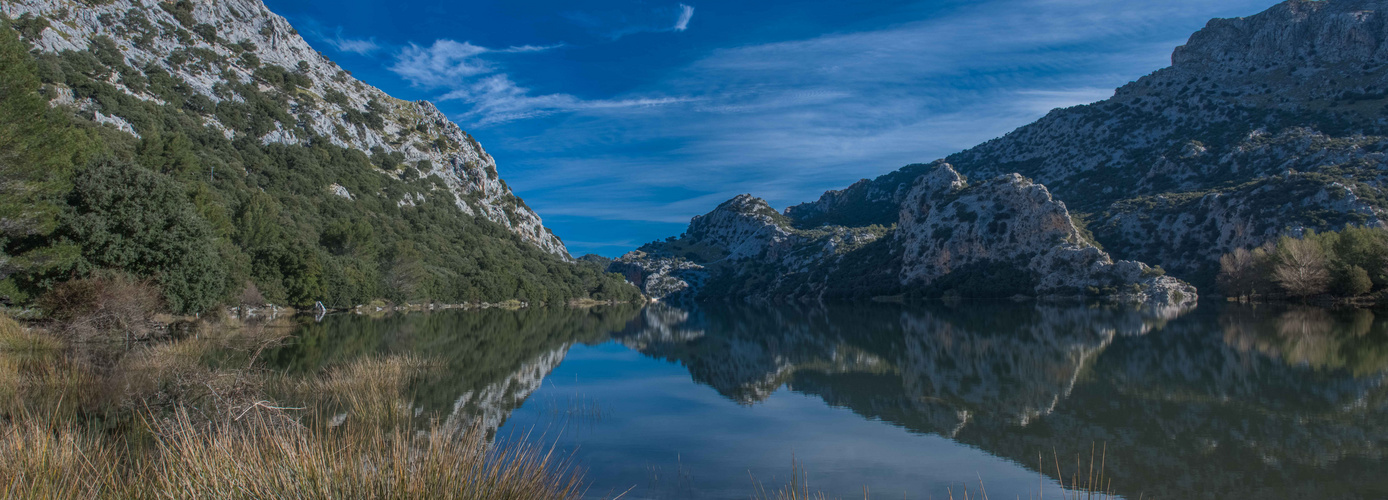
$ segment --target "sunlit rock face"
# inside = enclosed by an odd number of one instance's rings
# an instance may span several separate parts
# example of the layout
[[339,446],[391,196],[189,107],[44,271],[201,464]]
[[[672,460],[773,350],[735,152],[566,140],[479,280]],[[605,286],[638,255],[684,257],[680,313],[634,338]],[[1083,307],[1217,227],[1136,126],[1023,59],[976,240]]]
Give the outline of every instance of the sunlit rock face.
[[792,220],[773,209],[765,200],[744,194],[725,202],[706,214],[694,217],[685,233],[678,237],[648,244],[614,261],[608,271],[624,273],[631,282],[644,287],[653,299],[682,303],[711,298],[723,300],[762,301],[777,298],[819,298],[835,283],[828,273],[854,258],[854,252],[875,243],[890,232],[887,228],[877,226],[858,228],[829,226],[806,231],[792,226]]
[[639,250],[627,253],[609,264],[607,271],[622,274],[626,280],[640,288],[645,296],[655,300],[678,304],[692,301],[699,288],[707,278],[707,271],[703,266],[678,256],[652,257]]
[[[258,84],[263,92],[272,86],[255,72],[273,66],[308,77],[310,84],[295,91],[289,101],[291,123],[276,121],[263,136],[252,138],[261,143],[300,144],[314,137],[364,152],[399,153],[402,164],[418,168],[422,176],[438,175],[459,209],[505,226],[526,241],[550,253],[569,258],[563,243],[543,226],[541,219],[514,194],[498,174],[495,161],[478,142],[427,101],[410,102],[396,99],[376,88],[359,81],[310,46],[285,19],[269,11],[260,0],[195,1],[189,17],[178,19],[169,3],[128,0],[77,3],[65,0],[12,0],[0,6],[12,20],[23,15],[43,16],[51,22],[34,42],[38,51],[85,51],[95,38],[104,37],[115,43],[127,65],[142,70],[161,69],[213,105],[228,100],[239,103],[243,98],[224,88],[228,78]],[[98,104],[89,99],[76,101],[68,89],[55,89],[55,104],[68,104],[93,115],[95,120],[134,134],[135,130],[121,117],[102,114]],[[110,82],[125,93],[145,101],[160,102],[158,97],[125,79],[113,76]],[[203,125],[219,130],[230,139],[235,135],[214,113],[205,117]],[[349,117],[367,114],[381,117],[380,127],[355,123]],[[402,193],[398,204],[413,204],[423,200],[422,193]],[[252,54],[260,66],[251,66],[245,54]],[[204,39],[204,33],[215,33],[216,40]],[[329,102],[329,94],[343,97]]]
[[865,228],[823,226],[811,229],[797,228],[794,220],[773,210],[765,201],[744,194],[695,219],[682,237],[650,244],[619,259],[608,270],[623,273],[652,297],[686,303],[692,298],[759,301],[778,299],[823,299],[841,289],[863,285],[863,290],[918,291],[1004,296],[1098,296],[1173,308],[1191,307],[1198,298],[1195,288],[1137,261],[1115,261],[1077,227],[1064,203],[1054,200],[1045,187],[1013,174],[971,185],[947,163],[918,167],[922,172],[909,188],[891,189],[870,182],[850,189],[866,192],[839,194],[791,211],[822,219],[845,198],[882,197],[900,202],[895,227],[872,226]]
[[979,274],[1001,274],[993,279],[1016,279],[1018,294],[1041,295],[1080,295],[1088,291],[1093,295],[1114,295],[1144,303],[1182,306],[1195,304],[1196,290],[1178,279],[1156,275],[1146,264],[1132,261],[1114,261],[1077,228],[1064,203],[1054,200],[1046,188],[1016,174],[1003,175],[971,186],[948,164],[940,163],[919,178],[904,200],[896,236],[902,247],[902,284],[927,286],[954,273]]

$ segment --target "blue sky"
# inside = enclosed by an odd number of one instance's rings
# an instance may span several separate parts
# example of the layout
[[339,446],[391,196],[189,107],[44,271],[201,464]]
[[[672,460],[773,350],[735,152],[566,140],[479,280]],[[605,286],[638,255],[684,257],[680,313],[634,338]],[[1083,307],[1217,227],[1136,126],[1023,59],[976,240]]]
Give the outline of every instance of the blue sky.
[[1169,64],[1170,51],[1212,18],[1251,15],[1277,3],[1271,0],[1169,0],[1164,2],[1107,0],[767,1],[730,0],[468,1],[264,0],[271,9],[289,19],[310,43],[361,79],[405,100],[430,99],[471,134],[497,159],[502,176],[577,255],[592,252],[615,257],[646,242],[681,233],[690,218],[739,193],[753,193],[780,209],[912,163],[930,161],[998,136],[1038,118],[1051,109],[1105,99],[1118,86]]

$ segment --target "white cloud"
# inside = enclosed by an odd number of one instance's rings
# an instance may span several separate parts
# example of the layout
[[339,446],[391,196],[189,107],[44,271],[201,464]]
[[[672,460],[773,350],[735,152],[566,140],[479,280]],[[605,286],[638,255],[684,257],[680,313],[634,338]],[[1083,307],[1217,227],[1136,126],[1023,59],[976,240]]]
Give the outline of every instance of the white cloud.
[[468,43],[442,39],[435,41],[430,47],[423,47],[412,43],[398,54],[396,63],[389,69],[415,86],[430,88],[450,87],[460,84],[470,77],[492,72],[492,68],[478,57],[491,50]]
[[367,55],[381,48],[373,39],[345,39],[339,38],[328,42],[332,45],[339,51],[356,53],[362,55]]
[[474,107],[465,115],[472,121],[482,125],[540,116],[563,111],[616,109],[651,107],[687,101],[674,98],[641,98],[606,100],[586,100],[567,94],[532,95],[528,89],[518,86],[505,74],[493,74],[451,91],[439,97],[440,101],[458,100],[470,103]]
[[691,19],[694,13],[694,7],[681,3],[679,5],[680,9],[680,13],[678,18],[672,29],[677,32],[682,32],[686,30]]
[[666,97],[587,100],[563,93],[533,95],[529,89],[519,86],[493,63],[484,59],[487,54],[514,54],[539,52],[557,48],[563,45],[537,46],[515,46],[504,49],[491,49],[464,42],[440,39],[427,48],[413,43],[402,49],[390,70],[415,86],[433,89],[447,89],[437,99],[441,101],[460,101],[469,103],[473,107],[463,115],[476,124],[483,125],[541,116],[557,112],[583,110],[604,110],[649,107],[675,103],[684,100]]
[[695,8],[689,4],[680,3],[675,6],[650,9],[640,12],[607,11],[603,12],[569,12],[562,15],[569,20],[611,40],[616,40],[626,36],[641,33],[669,33],[686,31],[694,14]]
[[363,39],[346,38],[342,34],[343,29],[339,26],[331,36],[324,34],[320,31],[320,26],[316,21],[308,20],[306,24],[313,36],[323,41],[338,51],[354,53],[361,55],[368,55],[381,49],[381,45],[376,42],[374,37]]
[[563,47],[566,45],[561,43],[552,45],[538,46],[533,45],[513,46],[508,48],[495,51],[493,52],[512,53],[518,53],[541,52]]

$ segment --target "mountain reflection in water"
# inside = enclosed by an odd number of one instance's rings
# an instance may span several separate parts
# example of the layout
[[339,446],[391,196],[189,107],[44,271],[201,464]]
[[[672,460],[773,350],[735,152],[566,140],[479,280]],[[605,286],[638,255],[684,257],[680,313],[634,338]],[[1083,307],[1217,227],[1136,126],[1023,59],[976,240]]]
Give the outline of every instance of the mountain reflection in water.
[[[499,435],[546,426],[538,393],[549,391],[547,399],[593,396],[608,415],[585,432],[560,433],[559,444],[587,467],[595,498],[637,486],[626,498],[746,498],[752,489],[746,471],[788,471],[792,453],[802,453],[813,487],[848,496],[865,484],[918,498],[945,495],[939,486],[983,478],[994,497],[1034,494],[1039,466],[1053,489],[1058,456],[1065,475],[1097,445],[1106,456],[1104,466],[1115,490],[1128,498],[1388,498],[1388,396],[1388,318],[1371,312],[1292,307],[1208,305],[1195,310],[1147,310],[1122,307],[968,302],[959,304],[676,308],[670,306],[453,311],[372,318],[339,314],[304,326],[296,342],[267,355],[286,371],[314,371],[367,354],[416,353],[437,359],[443,367],[419,383],[414,396],[418,414],[462,427],[478,421]],[[893,458],[861,465],[835,465],[832,452],[814,453],[816,445],[841,448],[848,459],[863,453]],[[921,467],[933,457],[953,457],[975,469],[958,478],[958,470]],[[700,385],[714,389],[725,403],[701,399]],[[895,438],[882,424],[907,431]],[[794,423],[752,431],[769,422]]]

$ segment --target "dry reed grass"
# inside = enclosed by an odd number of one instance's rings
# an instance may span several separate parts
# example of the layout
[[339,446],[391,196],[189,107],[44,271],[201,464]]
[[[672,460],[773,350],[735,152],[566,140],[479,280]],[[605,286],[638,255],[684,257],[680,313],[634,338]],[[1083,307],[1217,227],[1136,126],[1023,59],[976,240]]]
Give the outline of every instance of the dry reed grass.
[[115,464],[120,461],[100,435],[79,432],[67,427],[56,427],[53,420],[43,421],[25,416],[0,428],[0,496],[7,498],[24,498],[45,499],[110,497],[112,492],[106,487],[116,481]]
[[522,444],[492,447],[476,428],[461,435],[441,428],[421,433],[408,428],[363,426],[333,429],[303,427],[267,409],[216,423],[201,423],[184,412],[165,424],[150,424],[155,443],[151,452],[127,455],[114,452],[116,445],[100,435],[25,417],[8,425],[0,436],[0,492],[7,498],[292,498],[315,499],[360,498],[383,499],[575,499],[581,496],[582,481],[567,458],[556,456],[553,450]]
[[300,382],[296,389],[299,394],[298,400],[317,400],[319,407],[342,412],[348,424],[373,426],[394,425],[407,425],[414,416],[407,393],[413,383],[437,365],[416,355],[397,355],[362,359],[329,369],[321,378]]

